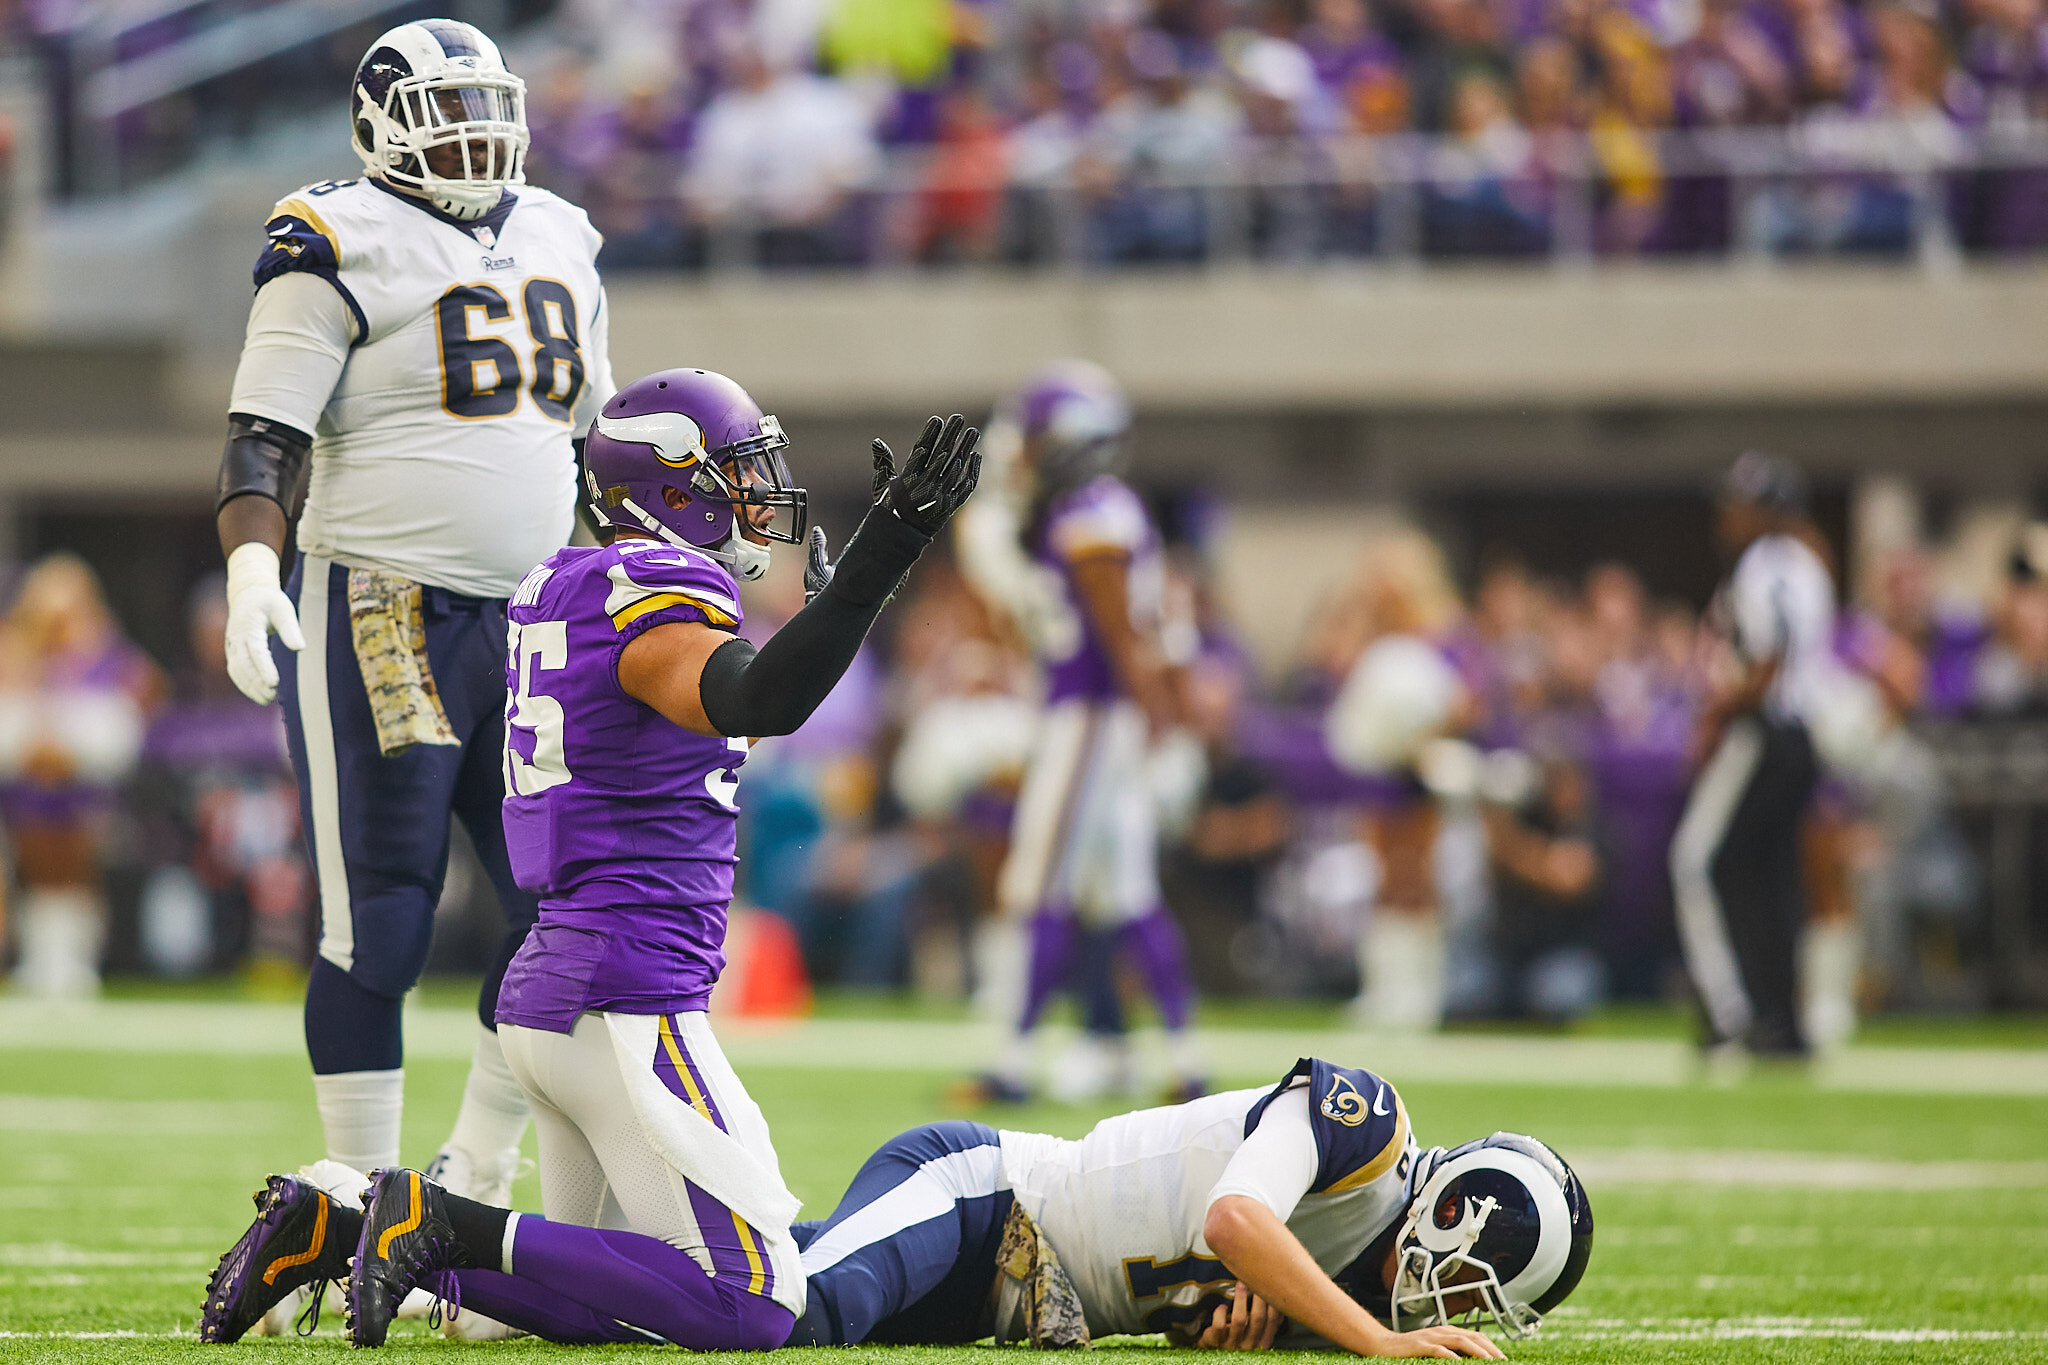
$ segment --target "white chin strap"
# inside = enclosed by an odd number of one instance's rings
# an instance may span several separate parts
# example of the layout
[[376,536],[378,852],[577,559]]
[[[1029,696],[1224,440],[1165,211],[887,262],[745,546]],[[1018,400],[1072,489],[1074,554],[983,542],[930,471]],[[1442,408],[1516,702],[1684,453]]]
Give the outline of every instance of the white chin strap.
[[[629,498],[622,498],[619,504],[653,535],[667,543],[706,554],[728,565],[736,579],[743,581],[756,581],[764,576],[771,562],[770,549],[747,540],[736,530],[717,546],[696,545],[683,539]],[[601,512],[605,510],[593,502],[593,509]]]
[[443,212],[463,221],[469,221],[482,217],[498,204],[504,193],[503,187],[495,184],[474,184],[435,177],[427,181],[425,191],[431,203]]
[[736,530],[722,546],[710,552],[723,558],[728,556],[735,578],[744,581],[756,581],[765,575],[771,561],[771,553],[768,547],[758,545],[746,540]]

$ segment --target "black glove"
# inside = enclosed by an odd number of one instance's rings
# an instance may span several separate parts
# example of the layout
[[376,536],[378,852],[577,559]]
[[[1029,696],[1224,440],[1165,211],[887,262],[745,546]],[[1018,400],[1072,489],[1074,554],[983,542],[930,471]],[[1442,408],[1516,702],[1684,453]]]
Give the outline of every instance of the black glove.
[[975,490],[981,466],[977,429],[965,426],[965,418],[957,413],[947,419],[929,417],[901,473],[895,471],[893,455],[887,443],[877,437],[872,444],[875,467],[876,506],[888,509],[898,520],[927,537],[935,535]]
[[835,568],[828,558],[828,548],[826,534],[822,527],[814,526],[810,531],[807,543],[804,572],[804,599],[807,604],[816,598],[831,582]]

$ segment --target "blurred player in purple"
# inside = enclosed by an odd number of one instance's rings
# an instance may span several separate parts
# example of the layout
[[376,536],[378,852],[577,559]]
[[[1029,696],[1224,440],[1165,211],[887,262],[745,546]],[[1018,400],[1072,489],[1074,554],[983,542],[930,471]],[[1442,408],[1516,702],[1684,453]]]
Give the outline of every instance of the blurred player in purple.
[[[1007,601],[1044,665],[1047,711],[1021,788],[998,892],[999,910],[1012,925],[1025,925],[1024,976],[1011,1044],[993,1071],[976,1083],[985,1098],[1011,1100],[1026,1094],[1033,1032],[1052,996],[1066,984],[1087,933],[1108,937],[1110,951],[1084,954],[1100,968],[1116,953],[1135,961],[1159,1008],[1171,1042],[1176,1098],[1201,1094],[1200,1068],[1189,1029],[1194,993],[1183,934],[1163,903],[1158,878],[1158,836],[1150,771],[1151,752],[1183,722],[1181,676],[1168,647],[1160,540],[1140,497],[1116,475],[1130,422],[1129,404],[1111,376],[1085,362],[1063,362],[1045,371],[1017,396],[1006,419],[1015,427],[1018,514],[1010,526],[976,526],[962,556],[997,564],[968,572]],[[991,538],[1019,535],[1028,564]],[[1117,1047],[1121,1041],[1114,1031],[1095,1036],[1098,1046]]]
[[737,775],[753,737],[794,731],[832,689],[900,580],[978,480],[977,433],[960,419],[930,419],[900,474],[885,444],[876,441],[878,499],[833,567],[820,530],[809,537],[807,605],[758,651],[741,638],[737,582],[765,572],[770,540],[803,541],[807,495],[789,481],[781,426],[729,378],[699,370],[668,370],[632,383],[601,408],[583,450],[593,513],[614,535],[606,548],[563,548],[527,574],[509,602],[504,822],[519,882],[540,895],[540,918],[506,973],[497,1014],[507,1061],[535,1107],[546,1219],[454,1196],[415,1170],[378,1171],[361,1214],[299,1177],[274,1176],[257,1199],[263,1215],[224,1260],[209,1287],[201,1338],[230,1341],[293,1285],[347,1275],[348,1336],[356,1346],[380,1346],[396,1308],[413,1287],[556,1342],[667,1341],[701,1349],[764,1349],[782,1344],[805,1304],[804,1278],[788,1225],[795,1211],[762,1115],[722,1055],[704,1013],[720,969],[735,857]]

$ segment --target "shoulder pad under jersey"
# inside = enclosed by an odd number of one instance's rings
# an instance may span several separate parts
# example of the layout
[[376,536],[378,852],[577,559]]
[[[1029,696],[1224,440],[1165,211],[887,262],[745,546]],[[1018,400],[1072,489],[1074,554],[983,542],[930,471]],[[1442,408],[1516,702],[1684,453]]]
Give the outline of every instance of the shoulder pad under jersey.
[[1126,483],[1106,474],[1059,496],[1046,514],[1046,543],[1057,558],[1072,559],[1104,551],[1133,553],[1143,546],[1150,535],[1150,522],[1143,501]]
[[[367,322],[359,304],[340,279],[346,261],[343,232],[334,224],[345,216],[334,212],[340,199],[362,183],[358,180],[337,180],[312,184],[277,202],[266,221],[266,243],[252,274],[257,289],[281,275],[294,272],[310,273],[328,281],[340,292],[354,314],[360,337],[368,334]],[[365,244],[351,243],[359,253]]]
[[1309,1091],[1309,1116],[1318,1151],[1318,1169],[1310,1193],[1336,1192],[1368,1184],[1396,1167],[1410,1142],[1409,1127],[1403,1104],[1392,1086],[1366,1070],[1338,1066],[1319,1059],[1301,1058],[1282,1080],[1247,1113],[1244,1131],[1248,1136],[1274,1098],[1304,1083]]
[[675,607],[691,608],[712,625],[735,631],[744,619],[735,582],[725,566],[698,550],[630,537],[616,542],[601,557],[608,588],[602,608],[619,631],[656,612]]

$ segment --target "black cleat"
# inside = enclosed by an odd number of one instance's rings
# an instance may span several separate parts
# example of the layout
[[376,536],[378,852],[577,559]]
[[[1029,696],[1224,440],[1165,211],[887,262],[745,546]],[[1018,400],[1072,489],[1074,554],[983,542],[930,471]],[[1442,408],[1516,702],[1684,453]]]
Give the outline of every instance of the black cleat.
[[1029,1103],[1033,1097],[1025,1085],[994,1073],[985,1073],[957,1083],[949,1089],[949,1099],[956,1107],[976,1107],[993,1105],[1014,1106]]
[[[446,1213],[442,1188],[413,1169],[395,1168],[372,1173],[365,1215],[345,1293],[345,1334],[353,1347],[382,1346],[390,1323],[410,1290],[424,1283],[450,1308],[450,1316],[459,1311],[459,1290],[451,1271],[476,1264],[456,1238]],[[430,1320],[438,1326],[438,1312]]]
[[313,1183],[294,1175],[273,1175],[253,1197],[259,1217],[219,1261],[208,1282],[198,1329],[201,1342],[223,1344],[237,1342],[275,1306],[300,1286],[313,1286],[306,1331],[317,1324],[319,1303],[328,1282],[347,1277],[355,1239],[352,1235],[360,1216],[341,1206]]

